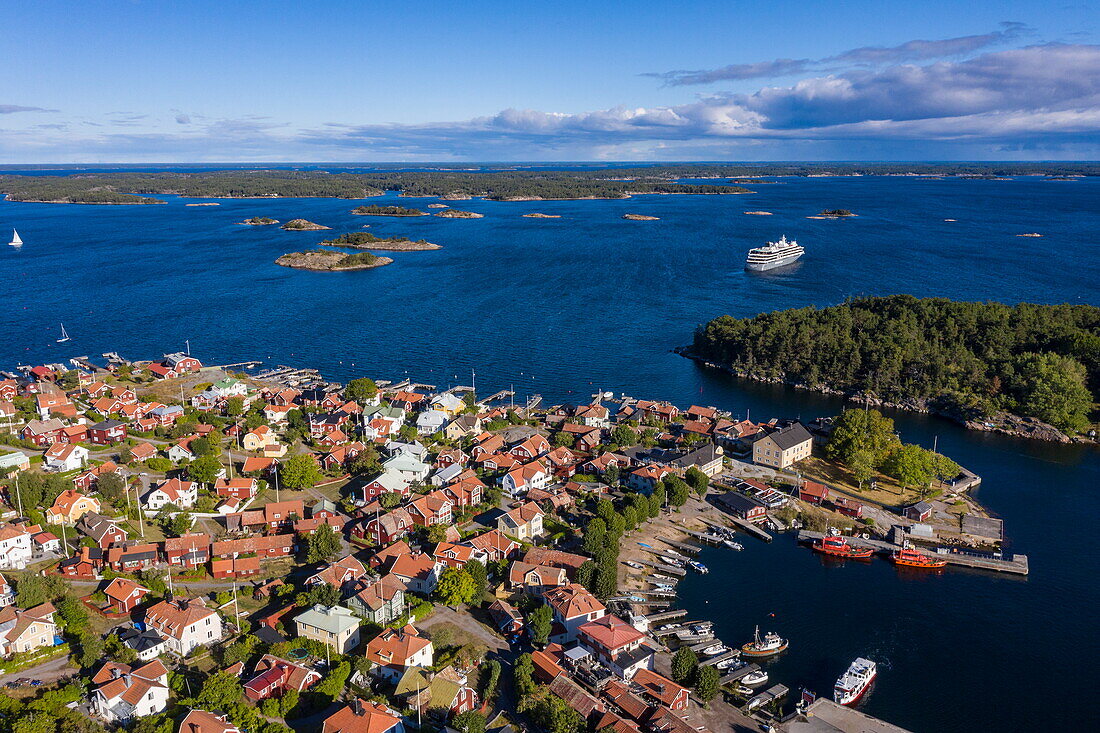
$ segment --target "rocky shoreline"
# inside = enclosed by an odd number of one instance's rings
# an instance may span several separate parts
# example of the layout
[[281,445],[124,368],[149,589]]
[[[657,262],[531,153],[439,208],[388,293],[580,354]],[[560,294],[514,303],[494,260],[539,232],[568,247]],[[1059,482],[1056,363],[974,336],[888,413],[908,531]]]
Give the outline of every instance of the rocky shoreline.
[[471,219],[484,218],[484,214],[466,211],[462,211],[455,209],[445,209],[433,215],[436,217],[443,218],[466,219]]
[[355,257],[338,251],[320,250],[315,250],[285,254],[275,260],[275,264],[285,267],[314,271],[327,272],[350,271],[372,269],[390,264],[394,261],[387,257],[375,257],[369,262],[360,262],[356,264],[340,264],[347,262],[349,257]]
[[522,214],[523,218],[554,219],[562,218],[561,215],[555,215],[540,213],[534,213]]
[[288,231],[307,231],[328,230],[332,227],[317,224],[304,219],[293,219],[282,225],[280,229]]
[[622,219],[626,220],[637,221],[654,221],[659,220],[659,217],[653,216],[636,214],[632,214],[628,213],[623,215]]
[[780,384],[800,390],[841,397],[857,404],[894,409],[943,417],[972,430],[995,433],[1016,437],[1068,444],[1096,444],[1096,440],[1081,436],[1070,436],[1051,425],[1034,418],[1005,413],[999,413],[986,420],[974,420],[952,411],[940,408],[927,398],[915,398],[897,401],[891,401],[873,397],[860,393],[848,392],[823,385],[813,385],[775,378],[763,378],[744,372],[738,371],[729,366],[710,361],[692,352],[689,347],[676,347],[674,352],[701,365],[722,371],[740,379],[769,384]]

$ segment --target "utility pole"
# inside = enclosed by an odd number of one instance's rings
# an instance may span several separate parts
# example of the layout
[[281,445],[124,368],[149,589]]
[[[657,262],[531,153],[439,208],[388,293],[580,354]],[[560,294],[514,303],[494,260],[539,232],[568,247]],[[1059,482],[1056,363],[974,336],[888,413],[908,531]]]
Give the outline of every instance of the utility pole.
[[274,471],[274,482],[276,493],[276,502],[279,503],[279,472],[277,464]]
[[19,474],[17,471],[14,476],[16,496],[20,517],[24,516],[22,503],[21,498],[21,491],[19,485]]
[[62,538],[63,546],[65,551],[65,555],[68,556],[69,554],[69,549],[67,543],[67,539],[65,529],[65,522],[63,518],[60,524],[62,534]]
[[234,626],[239,629],[239,609],[237,599],[237,595],[235,579],[232,585],[233,598],[234,610]]

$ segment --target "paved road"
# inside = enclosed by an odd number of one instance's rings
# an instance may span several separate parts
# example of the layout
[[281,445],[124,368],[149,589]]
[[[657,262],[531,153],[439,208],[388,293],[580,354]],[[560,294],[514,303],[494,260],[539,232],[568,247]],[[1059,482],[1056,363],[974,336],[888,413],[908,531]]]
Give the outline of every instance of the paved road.
[[5,675],[0,676],[0,686],[5,685],[10,681],[20,678],[26,678],[34,680],[39,680],[47,684],[78,674],[78,670],[69,663],[68,655],[63,656],[48,660],[42,664]]

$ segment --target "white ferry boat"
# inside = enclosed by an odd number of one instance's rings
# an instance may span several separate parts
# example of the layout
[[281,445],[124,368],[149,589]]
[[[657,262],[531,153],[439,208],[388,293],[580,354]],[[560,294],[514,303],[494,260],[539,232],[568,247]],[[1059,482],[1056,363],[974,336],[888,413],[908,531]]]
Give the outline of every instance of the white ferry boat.
[[778,242],[769,242],[766,246],[754,248],[749,251],[745,267],[749,271],[762,272],[794,263],[803,255],[805,250],[794,240],[787,240],[784,234]]
[[857,658],[837,681],[834,687],[833,698],[836,703],[843,705],[852,705],[861,697],[876,677],[877,668],[874,662],[864,658]]

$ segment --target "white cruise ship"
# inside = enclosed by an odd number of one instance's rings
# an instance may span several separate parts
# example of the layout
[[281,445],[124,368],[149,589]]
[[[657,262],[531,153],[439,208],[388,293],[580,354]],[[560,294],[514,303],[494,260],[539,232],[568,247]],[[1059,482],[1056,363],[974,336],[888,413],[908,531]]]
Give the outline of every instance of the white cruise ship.
[[875,678],[878,669],[873,661],[863,658],[856,658],[847,670],[837,681],[834,687],[833,698],[835,702],[841,705],[852,705],[860,698]]
[[788,265],[796,261],[803,255],[805,250],[794,240],[788,240],[784,234],[778,242],[769,242],[766,246],[754,248],[749,251],[745,266],[746,270],[761,272]]

